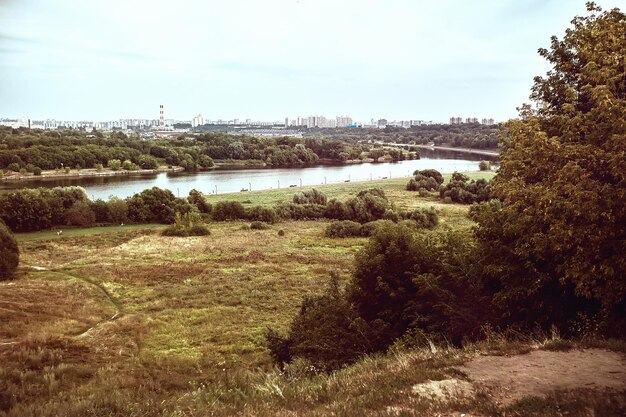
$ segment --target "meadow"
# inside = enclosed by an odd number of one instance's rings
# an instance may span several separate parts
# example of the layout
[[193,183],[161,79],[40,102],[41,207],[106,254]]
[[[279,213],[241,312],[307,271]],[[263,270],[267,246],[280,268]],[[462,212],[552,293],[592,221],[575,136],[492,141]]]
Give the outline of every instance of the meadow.
[[[134,225],[64,230],[62,236],[53,231],[18,234],[21,257],[17,279],[0,283],[0,416],[203,415],[353,415],[405,415],[388,408],[408,401],[402,392],[415,384],[459,373],[454,368],[473,354],[468,350],[413,351],[372,358],[332,375],[315,375],[304,365],[296,363],[283,372],[273,367],[263,337],[268,326],[283,331],[298,311],[303,297],[323,292],[331,272],[338,272],[344,283],[351,276],[354,254],[367,242],[365,238],[330,239],[323,236],[327,221],[293,221],[277,223],[266,230],[246,230],[244,222],[209,223],[210,237],[164,237],[160,225]],[[344,200],[371,186],[381,187],[396,206],[403,209],[434,206],[440,213],[440,228],[450,227],[469,231],[472,224],[465,216],[469,206],[442,203],[434,196],[422,198],[404,189],[406,178],[318,187],[329,197]],[[269,205],[290,200],[298,188],[209,196],[208,201],[236,200],[249,204]],[[493,404],[479,400],[464,405],[488,411]],[[431,410],[433,405],[425,404],[419,412]],[[476,172],[474,178],[494,175]]]

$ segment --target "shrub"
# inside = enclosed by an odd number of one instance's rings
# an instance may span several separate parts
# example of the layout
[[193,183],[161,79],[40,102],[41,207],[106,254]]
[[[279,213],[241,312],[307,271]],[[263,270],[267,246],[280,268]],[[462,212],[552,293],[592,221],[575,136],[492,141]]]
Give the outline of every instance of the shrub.
[[276,206],[276,211],[278,216],[283,219],[304,220],[325,218],[326,206],[315,204],[298,204],[288,203],[286,204],[281,204]]
[[121,167],[122,162],[118,159],[111,159],[113,160],[108,160],[107,165],[107,167],[114,171],[118,171]]
[[350,209],[344,203],[339,201],[335,199],[331,199],[328,203],[324,211],[324,217],[330,219],[345,220],[350,218]]
[[361,236],[365,237],[369,237],[373,235],[379,228],[383,228],[390,227],[395,223],[390,220],[382,220],[382,219],[366,223],[361,226]]
[[261,222],[270,223],[276,223],[279,219],[277,212],[272,208],[259,206],[255,206],[246,210],[246,217],[250,220]]
[[0,222],[0,280],[7,280],[12,278],[19,263],[19,248],[17,243],[13,234],[4,223]]
[[138,170],[139,168],[139,166],[129,160],[125,160],[122,164],[121,166],[123,170],[131,171]]
[[466,204],[478,203],[490,200],[492,197],[491,186],[490,182],[484,179],[468,182],[469,178],[462,174],[455,173],[452,180],[444,187],[440,188],[440,197],[446,201],[446,198],[449,198],[451,202]]
[[177,236],[181,237],[194,236],[201,236],[210,235],[210,231],[203,223],[199,213],[196,211],[191,211],[182,215],[178,212],[176,213],[174,223],[163,230],[162,235],[167,236]]
[[242,219],[246,218],[244,206],[240,202],[234,201],[220,201],[215,204],[212,211],[212,216],[215,221],[221,221]]
[[147,155],[141,155],[138,159],[138,165],[143,169],[155,169],[159,167],[159,165],[158,161],[154,157]]
[[434,169],[427,169],[423,170],[416,170],[412,175],[416,176],[420,175],[427,178],[433,178],[436,182],[439,185],[443,184],[444,180],[443,175],[438,171]]
[[285,236],[285,234],[284,230],[280,229],[278,232],[278,236]]
[[326,195],[315,189],[311,189],[313,190],[298,193],[293,196],[293,204],[312,204],[327,205],[327,199]]
[[419,228],[432,228],[437,225],[439,220],[438,215],[436,211],[432,206],[428,208],[420,208],[403,214],[403,218],[407,220],[411,220],[416,222]]
[[65,211],[64,218],[67,225],[74,226],[89,227],[94,225],[96,219],[96,215],[88,203],[84,201],[76,201],[72,206],[72,207]]
[[347,220],[337,221],[330,223],[325,230],[325,237],[337,238],[356,237],[361,236],[361,224],[353,221]]
[[42,173],[42,169],[40,168],[41,167],[35,166],[32,171],[35,176],[40,176]]
[[282,336],[270,328],[266,333],[266,339],[271,356],[275,362],[281,365],[297,358],[304,358],[315,367],[321,370],[330,371],[356,361],[364,354],[374,351],[376,342],[375,333],[365,321],[361,320],[340,289],[337,275],[333,274],[326,290],[322,296],[308,297],[304,299],[299,313],[292,322],[287,336]]
[[270,228],[271,227],[267,224],[263,222],[259,221],[255,221],[250,224],[250,229],[253,230],[266,230]]
[[202,192],[192,189],[189,193],[188,200],[190,204],[195,205],[199,212],[207,214],[212,212],[212,207],[206,200]]
[[488,171],[491,169],[490,162],[485,160],[479,162],[479,167],[480,171]]

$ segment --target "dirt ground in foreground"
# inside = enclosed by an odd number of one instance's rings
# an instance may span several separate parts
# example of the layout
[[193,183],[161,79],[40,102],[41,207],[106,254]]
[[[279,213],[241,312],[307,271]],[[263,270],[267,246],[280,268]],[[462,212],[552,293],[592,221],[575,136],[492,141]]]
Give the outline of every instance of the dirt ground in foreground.
[[501,405],[507,405],[527,396],[543,396],[557,390],[589,389],[600,390],[610,389],[617,390],[626,390],[626,356],[620,353],[597,349],[586,349],[561,352],[537,350],[525,355],[507,356],[480,356],[468,362],[460,369],[466,373],[475,386],[487,388]]

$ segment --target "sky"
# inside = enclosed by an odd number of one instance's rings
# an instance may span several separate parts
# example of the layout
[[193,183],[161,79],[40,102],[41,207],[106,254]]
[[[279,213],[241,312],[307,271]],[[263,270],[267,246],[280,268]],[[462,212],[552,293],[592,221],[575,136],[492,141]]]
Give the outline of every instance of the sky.
[[[516,116],[516,108],[527,101],[534,76],[544,74],[549,67],[537,53],[539,47],[549,47],[551,34],[561,37],[574,16],[586,13],[584,0],[301,0],[149,0],[0,0],[0,116],[40,119],[107,121],[123,118],[158,118],[160,104],[164,104],[166,118],[189,120],[199,114],[209,120],[234,118],[272,121],[311,115],[347,115],[366,123],[371,119],[448,121],[450,116],[489,118],[503,121]],[[605,9],[624,6],[624,0],[595,1]]]

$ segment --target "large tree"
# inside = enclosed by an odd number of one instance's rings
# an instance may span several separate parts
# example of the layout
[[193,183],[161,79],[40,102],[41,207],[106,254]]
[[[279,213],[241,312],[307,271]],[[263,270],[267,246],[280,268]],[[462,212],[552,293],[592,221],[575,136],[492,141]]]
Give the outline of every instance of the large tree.
[[522,322],[547,326],[555,324],[567,329],[580,313],[599,314],[604,318],[624,319],[626,284],[626,16],[617,9],[603,11],[593,3],[587,3],[588,15],[575,18],[562,39],[552,36],[550,49],[540,49],[538,53],[553,66],[545,76],[535,78],[531,96],[533,104],[521,107],[520,117],[505,124],[500,168],[493,189],[501,204],[484,205],[484,210],[473,210],[479,224],[477,235],[483,248],[486,285],[495,292],[494,300],[507,324]]

